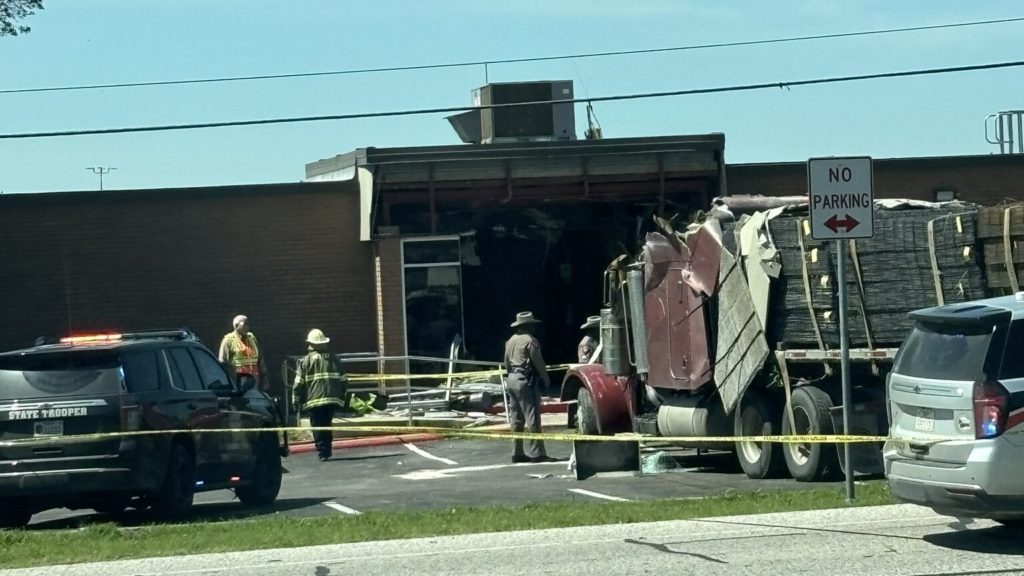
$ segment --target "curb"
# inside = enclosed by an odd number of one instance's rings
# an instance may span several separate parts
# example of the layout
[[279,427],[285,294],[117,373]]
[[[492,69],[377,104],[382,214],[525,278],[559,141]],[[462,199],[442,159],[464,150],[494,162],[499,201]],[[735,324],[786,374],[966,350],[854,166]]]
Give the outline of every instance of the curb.
[[[345,449],[417,442],[423,442],[443,439],[444,435],[427,433],[414,433],[401,435],[379,436],[336,440],[332,441],[332,449]],[[289,444],[289,454],[296,454],[312,452],[316,451],[315,443]]]

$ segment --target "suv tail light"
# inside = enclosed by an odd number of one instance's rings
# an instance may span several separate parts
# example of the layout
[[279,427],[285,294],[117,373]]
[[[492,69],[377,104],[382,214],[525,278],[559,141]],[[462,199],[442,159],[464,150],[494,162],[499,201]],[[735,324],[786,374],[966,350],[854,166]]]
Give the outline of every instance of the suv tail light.
[[974,383],[973,394],[973,399],[975,426],[975,438],[980,439],[996,438],[1003,433],[1007,424],[1009,394],[1000,382],[994,381],[984,381]]
[[885,375],[884,397],[887,419],[888,424],[891,428],[893,419],[892,408],[890,401],[890,385],[892,372],[890,371]]

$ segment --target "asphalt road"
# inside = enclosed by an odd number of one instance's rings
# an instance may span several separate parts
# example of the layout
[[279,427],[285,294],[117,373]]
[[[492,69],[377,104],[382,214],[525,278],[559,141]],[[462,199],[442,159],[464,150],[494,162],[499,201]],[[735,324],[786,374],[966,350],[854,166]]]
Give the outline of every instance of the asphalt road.
[[[698,456],[692,451],[672,452],[671,458],[680,468],[659,474],[612,473],[579,480],[566,468],[572,445],[568,443],[549,443],[547,452],[559,462],[539,464],[511,464],[511,443],[504,441],[452,439],[412,445],[397,445],[338,450],[328,462],[319,462],[313,453],[296,454],[284,459],[287,470],[279,499],[273,506],[256,510],[243,508],[230,490],[197,494],[195,520],[227,520],[262,515],[315,516],[358,513],[373,510],[400,510],[459,506],[564,501],[635,500],[708,496],[733,491],[780,488],[800,489],[809,486],[790,480],[750,480],[733,464],[734,458],[728,454]],[[87,511],[53,510],[33,516],[31,529],[70,528],[93,522],[107,522],[113,519]],[[132,512],[114,520],[127,526],[149,521],[144,514]]]
[[323,546],[304,548],[138,560],[5,572],[11,576],[31,574],[101,576],[109,574],[160,575],[228,575],[276,576],[289,574],[384,576],[403,576],[443,574],[502,576],[517,576],[525,572],[552,576],[590,574],[674,574],[777,576],[781,574],[876,576],[880,574],[932,576],[1024,574],[1024,547],[1020,547],[1020,535],[986,521],[966,525],[915,506],[894,506],[563,529]]

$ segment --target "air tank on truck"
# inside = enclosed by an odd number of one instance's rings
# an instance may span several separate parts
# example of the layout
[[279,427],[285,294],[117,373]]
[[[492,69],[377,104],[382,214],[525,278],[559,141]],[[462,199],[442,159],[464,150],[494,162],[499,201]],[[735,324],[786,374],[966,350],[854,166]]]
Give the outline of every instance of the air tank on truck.
[[[908,200],[875,201],[875,238],[850,242],[847,273],[852,406],[843,406],[840,379],[840,344],[835,243],[814,241],[810,235],[805,197],[727,197],[714,200],[712,209],[681,231],[660,218],[635,256],[621,255],[605,271],[601,317],[601,363],[572,366],[563,378],[561,399],[578,401],[569,422],[584,434],[637,433],[646,436],[670,437],[682,447],[732,451],[749,478],[792,477],[802,482],[838,479],[847,466],[835,443],[790,442],[760,443],[746,438],[770,435],[802,436],[842,434],[843,410],[850,410],[851,434],[883,436],[889,432],[884,383],[903,338],[911,327],[908,312],[937,304],[971,300],[986,296],[981,266],[974,251],[976,207],[962,202],[931,203]],[[882,473],[881,444],[856,444],[851,456],[855,472]]]

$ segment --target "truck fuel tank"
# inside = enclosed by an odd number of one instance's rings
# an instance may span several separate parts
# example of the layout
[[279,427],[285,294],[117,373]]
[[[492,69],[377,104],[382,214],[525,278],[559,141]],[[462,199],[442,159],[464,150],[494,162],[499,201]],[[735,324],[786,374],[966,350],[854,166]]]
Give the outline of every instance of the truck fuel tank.
[[602,308],[600,314],[601,344],[602,348],[601,359],[606,374],[616,376],[629,375],[631,370],[627,355],[626,344],[625,320],[615,315],[611,308]]

